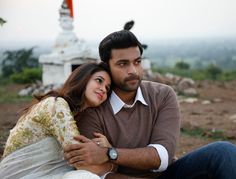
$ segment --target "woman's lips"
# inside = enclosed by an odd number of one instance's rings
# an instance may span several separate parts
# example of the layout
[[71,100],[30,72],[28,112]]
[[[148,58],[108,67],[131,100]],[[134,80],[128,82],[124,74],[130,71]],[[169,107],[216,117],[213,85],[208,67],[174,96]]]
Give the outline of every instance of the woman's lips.
[[103,94],[101,93],[96,93],[96,94],[101,101],[103,98]]

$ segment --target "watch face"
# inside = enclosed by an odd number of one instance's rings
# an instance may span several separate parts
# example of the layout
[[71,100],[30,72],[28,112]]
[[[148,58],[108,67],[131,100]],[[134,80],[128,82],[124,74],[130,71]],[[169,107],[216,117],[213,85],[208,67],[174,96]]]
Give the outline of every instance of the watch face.
[[109,156],[111,160],[116,160],[118,156],[117,151],[115,149],[111,148],[109,151]]

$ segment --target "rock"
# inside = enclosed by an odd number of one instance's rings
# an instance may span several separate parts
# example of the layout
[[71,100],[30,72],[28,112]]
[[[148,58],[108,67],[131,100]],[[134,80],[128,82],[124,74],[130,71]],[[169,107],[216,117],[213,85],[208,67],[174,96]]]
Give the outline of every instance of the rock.
[[207,100],[204,100],[204,102],[203,100],[201,104],[206,105],[207,104],[211,104],[211,101]]
[[190,103],[194,103],[198,101],[198,99],[196,98],[187,98],[183,100],[183,102]]
[[229,119],[235,121],[236,121],[236,114],[235,114],[231,116],[230,115]]
[[184,78],[177,84],[179,85],[177,85],[179,90],[182,91],[187,89],[192,88],[194,87],[195,83],[192,79],[188,78]]
[[187,88],[189,89],[185,89],[181,92],[186,96],[190,96],[191,97],[198,96],[198,93],[195,88]]
[[31,87],[27,87],[27,88],[20,90],[21,91],[17,94],[20,96],[28,96],[33,92],[33,88]]
[[222,102],[222,99],[218,98],[215,98],[211,101],[216,102]]
[[52,84],[43,86],[42,83],[37,82],[37,83],[32,84],[32,85],[27,87],[27,88],[22,89],[18,94],[20,96],[25,96],[40,95],[46,94],[48,92],[52,90],[56,90],[60,88],[62,86],[58,84]]
[[173,84],[172,83],[170,80],[159,73],[153,73],[152,78],[153,81],[165,84],[169,85]]
[[168,80],[169,81],[171,81],[172,85],[178,84],[179,82],[182,78],[176,75],[174,75],[170,73],[166,73],[165,76]]

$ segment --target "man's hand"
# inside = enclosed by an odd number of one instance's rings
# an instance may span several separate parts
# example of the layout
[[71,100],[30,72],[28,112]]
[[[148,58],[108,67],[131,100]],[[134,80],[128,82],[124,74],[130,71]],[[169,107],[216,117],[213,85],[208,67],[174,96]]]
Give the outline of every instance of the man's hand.
[[69,164],[77,168],[88,165],[97,165],[102,164],[108,161],[107,152],[108,149],[99,147],[96,143],[89,139],[84,136],[80,135],[73,138],[81,143],[66,146],[64,149],[64,156],[66,160],[67,160]]

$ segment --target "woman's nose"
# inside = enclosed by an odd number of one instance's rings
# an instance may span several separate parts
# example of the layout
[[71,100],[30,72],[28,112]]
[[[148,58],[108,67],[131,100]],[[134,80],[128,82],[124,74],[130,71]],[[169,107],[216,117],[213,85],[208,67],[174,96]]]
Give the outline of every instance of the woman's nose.
[[100,88],[100,90],[105,93],[106,93],[106,89],[105,85],[101,85]]

